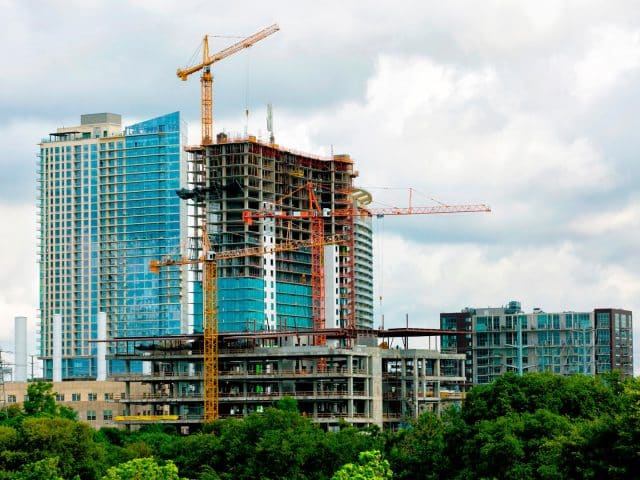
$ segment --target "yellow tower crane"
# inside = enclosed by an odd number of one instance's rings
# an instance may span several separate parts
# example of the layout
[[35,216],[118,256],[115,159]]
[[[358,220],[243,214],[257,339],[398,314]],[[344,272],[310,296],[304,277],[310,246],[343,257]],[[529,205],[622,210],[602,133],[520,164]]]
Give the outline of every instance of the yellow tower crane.
[[202,240],[202,254],[198,259],[180,258],[169,258],[161,260],[152,260],[149,266],[151,272],[158,273],[161,267],[176,265],[203,264],[203,325],[204,347],[204,420],[208,422],[218,419],[219,413],[219,398],[218,381],[219,377],[218,360],[218,314],[217,261],[256,255],[260,256],[271,253],[297,250],[301,248],[312,248],[325,245],[342,243],[345,239],[342,235],[334,235],[320,238],[292,241],[279,244],[271,244],[221,252],[213,252],[206,229],[203,225]]
[[211,72],[211,65],[231,55],[251,46],[270,35],[278,31],[279,27],[276,23],[210,56],[209,54],[208,35],[205,35],[203,41],[203,56],[202,63],[191,67],[179,68],[176,75],[185,82],[189,75],[198,71],[202,70],[201,79],[201,104],[202,126],[202,144],[207,145],[213,143],[213,131],[212,90],[213,76]]

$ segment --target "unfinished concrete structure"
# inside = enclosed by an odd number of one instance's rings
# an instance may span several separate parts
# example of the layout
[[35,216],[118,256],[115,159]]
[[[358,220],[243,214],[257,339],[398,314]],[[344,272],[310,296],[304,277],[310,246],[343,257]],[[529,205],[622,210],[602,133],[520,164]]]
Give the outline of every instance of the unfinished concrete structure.
[[[352,181],[357,175],[349,155],[337,155],[327,158],[305,154],[251,137],[234,139],[219,133],[217,143],[186,148],[190,152],[189,175],[190,189],[180,195],[190,201],[191,259],[200,255],[201,227],[205,218],[209,237],[217,253],[261,245],[308,239],[310,235],[309,219],[303,216],[312,209],[310,193],[303,187],[311,181],[321,211],[313,214],[353,207],[354,202]],[[236,331],[282,330],[312,327],[314,278],[312,253],[308,249],[262,256],[251,256],[219,262],[217,287],[219,302],[218,325],[221,332]],[[350,241],[339,247],[329,245],[325,247],[324,282],[318,301],[323,307],[325,326],[371,328],[373,324],[373,308],[371,230],[367,220],[328,216],[324,221],[324,235],[346,234]],[[292,217],[285,221],[263,219],[250,224],[243,221],[243,212],[272,208],[292,211]],[[201,309],[202,286],[195,285],[194,311]],[[202,278],[198,266],[193,266],[197,278]]]
[[[438,412],[450,405],[459,403],[464,395],[464,354],[442,354],[434,350],[418,349],[388,349],[375,346],[375,337],[355,340],[353,348],[337,348],[326,346],[259,346],[251,342],[240,342],[229,336],[219,351],[219,410],[221,418],[238,417],[261,411],[284,397],[296,398],[301,413],[330,428],[338,427],[341,421],[357,425],[376,425],[393,430],[426,411]],[[125,362],[144,361],[150,363],[149,374],[119,374],[114,378],[125,383],[127,392],[122,398],[124,414],[116,419],[128,426],[147,424],[151,421],[174,424],[185,428],[203,423],[203,341],[200,335],[185,336],[149,337],[113,340],[120,345],[114,358]],[[150,392],[136,396],[128,391],[137,381],[150,385]]]

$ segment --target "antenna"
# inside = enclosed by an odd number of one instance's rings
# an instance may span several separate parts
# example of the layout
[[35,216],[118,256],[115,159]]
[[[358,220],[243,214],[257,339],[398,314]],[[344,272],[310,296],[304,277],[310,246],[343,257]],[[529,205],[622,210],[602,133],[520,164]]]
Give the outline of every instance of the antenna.
[[273,127],[273,117],[272,104],[268,102],[267,107],[267,129],[270,135],[269,138],[270,140],[270,144],[274,144],[275,142]]

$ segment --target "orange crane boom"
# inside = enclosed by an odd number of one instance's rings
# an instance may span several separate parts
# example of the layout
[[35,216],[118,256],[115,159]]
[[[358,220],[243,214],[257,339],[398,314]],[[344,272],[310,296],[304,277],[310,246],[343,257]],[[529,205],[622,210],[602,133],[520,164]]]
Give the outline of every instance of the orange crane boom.
[[202,127],[202,144],[207,145],[213,143],[213,129],[212,90],[213,76],[210,68],[212,64],[253,45],[259,41],[278,31],[279,27],[276,23],[210,56],[209,54],[208,35],[205,35],[203,41],[203,58],[201,63],[197,65],[178,69],[177,76],[184,81],[193,73],[202,70],[201,81],[201,105]]
[[304,240],[298,240],[272,245],[273,244],[220,252],[213,252],[205,226],[203,226],[202,242],[202,255],[196,259],[191,259],[184,257],[150,261],[149,267],[151,272],[158,273],[162,267],[203,263],[203,308],[204,366],[204,420],[208,422],[218,419],[219,413],[219,397],[218,382],[219,378],[218,359],[218,321],[217,262],[223,260],[242,257],[297,250],[301,248],[317,248],[325,245],[342,243],[346,240],[343,235],[333,235],[319,238],[315,237]]

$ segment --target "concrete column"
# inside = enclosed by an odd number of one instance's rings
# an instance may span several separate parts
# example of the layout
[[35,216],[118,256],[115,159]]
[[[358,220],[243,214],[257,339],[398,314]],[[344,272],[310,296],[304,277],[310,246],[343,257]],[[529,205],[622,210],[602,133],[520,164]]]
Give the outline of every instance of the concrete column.
[[[340,319],[338,311],[340,307],[339,302],[339,276],[336,271],[339,265],[339,251],[337,245],[325,245],[324,250],[325,304],[325,314],[326,328],[340,327]],[[330,341],[330,346],[338,346],[338,340]]]
[[107,344],[103,341],[107,339],[107,318],[105,312],[99,312],[97,319],[97,339],[101,341],[97,343],[97,375],[96,380],[101,381],[105,381],[107,377],[107,371],[106,352]]
[[347,356],[348,366],[348,386],[347,384],[348,391],[348,395],[347,412],[349,417],[352,417],[354,412],[354,398],[353,366],[353,362],[354,358],[351,354]]
[[406,366],[407,358],[401,358],[401,377],[400,396],[401,402],[402,414],[406,416],[408,412],[407,411],[407,401],[408,397],[407,386],[407,364]]
[[62,315],[58,313],[53,316],[52,334],[53,332],[53,351],[52,357],[53,369],[52,378],[53,382],[62,382]]
[[27,350],[27,330],[26,328],[27,318],[22,316],[18,316],[14,318],[15,324],[15,328],[14,332],[15,338],[15,370],[13,378],[14,382],[27,382],[27,365],[28,361]]
[[[276,273],[276,255],[269,249],[273,249],[275,242],[275,218],[264,218],[262,224],[262,232],[263,247],[270,253],[266,253],[262,256],[264,283],[264,327],[268,330],[275,330],[277,322]],[[268,209],[274,209],[273,203],[263,202],[263,208]]]
[[419,402],[418,389],[418,358],[414,356],[413,359],[413,387],[410,393],[412,397],[413,401],[413,417],[417,418],[419,414],[419,410],[418,406]]
[[372,409],[371,416],[372,422],[382,428],[383,426],[383,405],[382,382],[382,358],[379,351],[374,351],[370,357],[371,366],[370,371],[372,382]]

